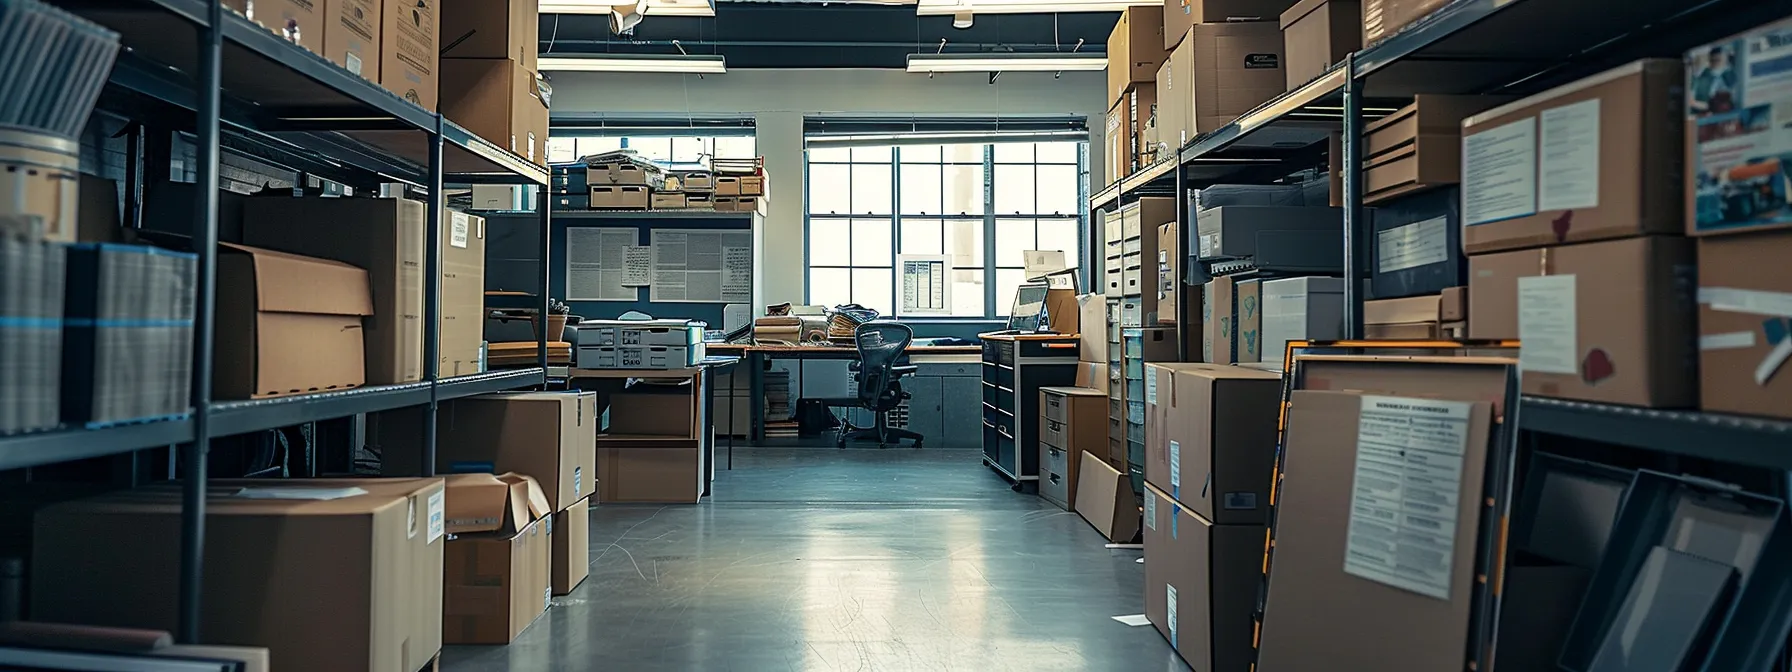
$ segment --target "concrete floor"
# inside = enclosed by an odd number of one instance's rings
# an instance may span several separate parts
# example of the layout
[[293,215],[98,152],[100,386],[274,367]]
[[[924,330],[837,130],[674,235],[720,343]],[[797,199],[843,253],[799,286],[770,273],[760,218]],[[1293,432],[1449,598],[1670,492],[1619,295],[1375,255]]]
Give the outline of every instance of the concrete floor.
[[1138,550],[1109,550],[1088,523],[1033,496],[1014,493],[968,449],[736,449],[733,471],[719,471],[711,500],[696,506],[599,506],[592,511],[592,576],[508,647],[449,647],[442,658],[447,672],[646,670],[758,671],[763,670],[1186,670],[1154,627],[1126,627],[1111,616],[1142,613],[1143,567]]

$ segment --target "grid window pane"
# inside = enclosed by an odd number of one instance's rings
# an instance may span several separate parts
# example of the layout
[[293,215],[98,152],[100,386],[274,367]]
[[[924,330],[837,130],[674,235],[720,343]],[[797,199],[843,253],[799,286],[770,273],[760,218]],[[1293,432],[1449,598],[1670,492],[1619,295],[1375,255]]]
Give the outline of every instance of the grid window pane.
[[709,153],[709,139],[697,137],[671,137],[670,161],[677,163],[697,163],[703,160],[704,155]]
[[893,262],[891,251],[891,221],[886,219],[853,219],[852,223],[851,254],[852,266],[891,266]]
[[1067,260],[1074,260],[1078,258],[1079,243],[1078,236],[1078,219],[1039,219],[1037,223],[1037,250],[1059,250],[1065,252]]
[[670,161],[672,156],[672,138],[666,137],[628,137],[627,142],[627,148],[637,151],[641,155],[646,158],[658,161]]
[[1033,214],[1076,214],[1080,211],[1077,184],[1077,169],[1075,165],[1039,165],[1036,171],[1036,205]]
[[851,270],[840,268],[811,268],[809,274],[809,300],[812,305],[833,306],[852,302]]
[[1035,165],[997,165],[994,169],[994,211],[999,214],[1035,214],[1036,208]]
[[944,168],[943,202],[943,213],[961,215],[983,215],[985,210],[984,206],[985,198],[983,165],[949,165]]
[[1074,141],[1062,141],[1060,142],[1042,142],[1035,145],[1037,154],[1036,161],[1042,164],[1054,163],[1071,164],[1077,164],[1078,150],[1081,143]]
[[577,152],[579,157],[594,155],[617,150],[622,147],[623,137],[584,137],[577,139]]
[[846,214],[851,211],[850,168],[843,164],[810,164],[809,169],[809,209],[811,213],[822,214]]
[[886,163],[891,162],[893,147],[887,146],[879,147],[851,147],[851,157],[853,162],[865,162]]
[[842,163],[850,161],[850,149],[842,147],[811,147],[806,150],[811,163],[822,162],[837,162]]
[[994,162],[999,163],[1025,163],[1030,164],[1034,162],[1034,143],[1026,143],[1010,142],[1008,143],[998,143],[994,145]]
[[951,220],[946,223],[945,254],[953,255],[953,264],[955,268],[980,268],[985,265],[985,260],[983,240],[984,236],[984,221],[980,220]]
[[1034,224],[1032,219],[996,219],[996,230],[995,263],[997,267],[1006,267],[1021,268],[1024,263],[1024,251],[1037,249]]
[[900,252],[904,254],[943,254],[943,223],[939,220],[932,220],[903,218],[901,222],[900,241]]
[[942,146],[942,161],[952,163],[964,163],[982,165],[984,157],[985,145],[979,144],[953,144]]
[[905,214],[940,214],[942,205],[941,180],[941,165],[925,165],[903,164],[901,168],[900,198],[902,202],[901,212]]
[[809,263],[813,266],[845,266],[850,264],[851,234],[851,225],[849,220],[835,219],[812,219],[810,223],[809,238]]
[[954,270],[952,274],[953,280],[952,293],[952,310],[954,315],[963,316],[982,316],[986,314],[984,306],[984,271],[980,268],[972,270]]
[[996,316],[1005,317],[1009,316],[1019,286],[1023,284],[1024,272],[1020,269],[998,269],[995,273],[995,286]]
[[893,206],[892,181],[891,167],[886,164],[860,164],[856,163],[851,166],[851,213],[856,214],[891,214]]
[[898,151],[901,163],[940,163],[942,146],[936,145],[899,146]]
[[721,158],[749,159],[757,157],[756,138],[752,136],[727,136],[715,138],[714,147],[714,157]]
[[894,268],[885,267],[872,269],[856,268],[852,270],[852,301],[877,311],[884,316],[893,314],[893,304]]

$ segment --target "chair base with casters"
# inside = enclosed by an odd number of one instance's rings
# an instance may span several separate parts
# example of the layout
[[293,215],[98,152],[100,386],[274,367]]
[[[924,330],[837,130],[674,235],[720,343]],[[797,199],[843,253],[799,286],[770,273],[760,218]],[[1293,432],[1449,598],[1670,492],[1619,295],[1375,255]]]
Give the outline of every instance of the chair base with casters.
[[922,448],[924,436],[911,430],[889,426],[888,412],[896,409],[912,396],[901,388],[899,380],[916,372],[917,366],[895,364],[904,353],[913,336],[911,328],[899,323],[874,321],[861,324],[856,328],[855,337],[860,357],[852,366],[860,390],[855,398],[826,400],[827,405],[864,408],[875,416],[874,426],[862,428],[843,421],[837,439],[837,447],[844,449],[848,441],[876,441],[882,447],[906,439],[914,441],[914,448]]

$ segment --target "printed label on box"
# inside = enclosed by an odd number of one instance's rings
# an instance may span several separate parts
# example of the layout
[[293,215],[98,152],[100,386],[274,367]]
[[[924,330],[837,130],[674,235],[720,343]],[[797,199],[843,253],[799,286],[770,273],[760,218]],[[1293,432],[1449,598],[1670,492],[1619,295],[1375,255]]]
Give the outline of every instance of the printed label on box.
[[1166,584],[1166,600],[1167,604],[1166,627],[1172,648],[1176,648],[1178,644],[1178,624],[1177,593],[1174,585]]
[[451,215],[451,231],[450,244],[457,248],[467,248],[470,228],[468,215],[454,211]]
[[1528,117],[1521,120],[1464,137],[1462,187],[1463,219],[1465,225],[1474,225],[1531,215],[1536,212],[1536,118]]
[[1148,369],[1145,376],[1146,394],[1146,404],[1153,406],[1157,405],[1157,372]]
[[[575,467],[573,478],[573,494],[576,499],[582,492],[582,467]],[[580,411],[582,414],[582,409]]]
[[1170,480],[1173,496],[1180,496],[1178,491],[1180,484],[1180,456],[1179,443],[1173,440],[1169,442],[1168,452],[1170,476]]
[[445,492],[439,491],[429,495],[427,507],[427,518],[428,534],[426,544],[432,543],[442,537],[445,531]]
[[1387,273],[1448,261],[1451,250],[1448,241],[1448,223],[1446,217],[1439,217],[1378,232],[1378,272]]
[[1442,600],[1450,599],[1455,545],[1471,402],[1379,396],[1363,396],[1361,402],[1353,490],[1343,571],[1348,574]]
[[1597,207],[1598,203],[1600,160],[1600,99],[1594,98],[1585,101],[1542,111],[1540,115],[1541,147],[1538,158],[1539,183],[1538,208],[1544,211]]
[[1576,307],[1576,281],[1574,275],[1559,275],[1518,278],[1518,313],[1520,345],[1520,370],[1564,374],[1578,373],[1578,354]]
[[1156,495],[1150,493],[1146,493],[1144,504],[1144,511],[1143,518],[1148,529],[1152,530],[1156,530],[1156,520],[1157,510]]

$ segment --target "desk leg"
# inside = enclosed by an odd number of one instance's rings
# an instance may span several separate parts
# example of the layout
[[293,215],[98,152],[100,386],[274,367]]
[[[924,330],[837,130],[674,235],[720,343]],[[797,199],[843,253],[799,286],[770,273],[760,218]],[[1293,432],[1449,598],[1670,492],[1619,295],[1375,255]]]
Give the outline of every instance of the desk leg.
[[703,387],[704,421],[702,428],[702,449],[704,456],[704,476],[703,495],[707,497],[711,494],[711,486],[715,478],[714,392],[714,368],[706,366],[701,369],[701,383]]
[[733,422],[736,418],[734,417],[736,412],[734,402],[739,370],[737,361],[735,370],[730,372],[730,386],[728,398],[728,402],[730,413],[727,434],[727,469],[732,471],[732,453],[734,445]]
[[750,413],[749,440],[757,445],[764,442],[764,393],[763,356],[760,352],[750,349],[747,354],[746,363],[748,367],[750,395],[749,405]]

